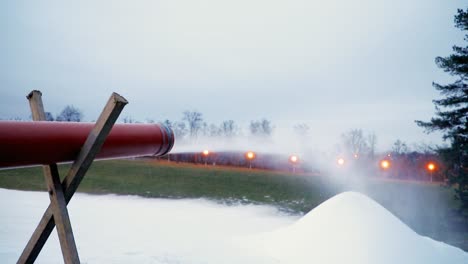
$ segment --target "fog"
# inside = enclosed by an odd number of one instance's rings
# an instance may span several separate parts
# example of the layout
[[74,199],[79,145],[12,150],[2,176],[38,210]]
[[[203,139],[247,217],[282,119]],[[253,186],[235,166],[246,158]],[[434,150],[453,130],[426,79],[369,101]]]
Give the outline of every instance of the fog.
[[176,137],[176,142],[171,153],[190,152],[200,152],[206,149],[212,151],[218,152],[223,151],[237,151],[242,152],[251,150],[252,151],[275,154],[301,154],[312,151],[321,151],[317,148],[314,148],[313,139],[312,137],[302,138],[297,136],[291,131],[285,131],[281,132],[274,132],[271,136],[263,137],[257,137],[249,135],[222,138],[218,137],[204,137],[204,136],[192,139],[180,140]]
[[[69,211],[82,263],[154,263],[158,264],[211,263],[289,263],[369,264],[386,263],[410,263],[414,264],[441,263],[461,264],[468,262],[468,253],[454,247],[418,235],[382,207],[362,194],[354,193],[343,193],[328,200],[303,217],[283,214],[273,207],[253,205],[225,205],[205,200],[180,200],[152,199],[129,196],[77,194],[69,205]],[[48,203],[47,192],[29,192],[0,189],[0,209],[2,213],[0,220],[0,259],[1,263],[15,263]],[[39,256],[37,263],[63,263],[55,231]]]

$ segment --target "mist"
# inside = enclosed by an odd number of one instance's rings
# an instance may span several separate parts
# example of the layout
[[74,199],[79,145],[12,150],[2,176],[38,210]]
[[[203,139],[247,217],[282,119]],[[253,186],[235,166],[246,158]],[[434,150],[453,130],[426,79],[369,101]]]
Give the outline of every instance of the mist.
[[[319,140],[313,137],[313,132],[305,136],[299,136],[292,128],[280,130],[275,129],[271,136],[265,137],[258,137],[243,133],[235,137],[228,138],[216,137],[205,137],[189,138],[176,142],[173,153],[190,153],[199,154],[206,149],[215,155],[212,159],[208,158],[208,165],[216,164],[216,152],[237,152],[241,154],[253,150],[259,158],[271,159],[274,164],[285,164],[281,169],[287,170],[286,173],[294,175],[291,164],[288,164],[288,158],[292,155],[298,155],[299,163],[295,165],[299,176],[306,177],[321,177],[317,180],[326,179],[326,186],[333,192],[355,191],[365,194],[384,205],[403,222],[413,227],[418,234],[425,235],[435,238],[444,239],[451,236],[453,242],[458,239],[456,233],[444,234],[440,231],[447,228],[448,222],[444,217],[453,214],[451,205],[440,196],[442,192],[451,192],[450,187],[443,188],[444,182],[439,180],[430,187],[421,187],[419,181],[429,184],[426,178],[421,179],[416,177],[420,164],[403,165],[412,168],[411,178],[405,178],[403,172],[397,170],[398,153],[393,153],[391,148],[384,150],[382,148],[376,149],[373,158],[364,152],[359,158],[353,158],[353,151],[347,148],[342,136],[335,138],[333,142],[328,149],[322,149],[313,143]],[[380,167],[381,160],[388,160],[393,167],[386,171]],[[345,162],[342,166],[337,163],[338,158],[344,158]],[[364,139],[372,132],[364,131]],[[428,175],[424,165],[422,165],[423,174]],[[420,159],[427,155],[419,151]],[[393,176],[388,173],[392,170],[396,170]],[[380,184],[385,184],[386,188],[379,188]],[[420,201],[423,197],[427,198],[425,202]],[[407,185],[407,188],[401,188],[400,185]],[[197,162],[204,163],[203,158]],[[255,160],[252,167],[256,168]],[[452,225],[459,225],[455,221]],[[244,166],[249,166],[247,162]],[[430,203],[430,207],[425,206]],[[438,212],[433,214],[428,212]]]

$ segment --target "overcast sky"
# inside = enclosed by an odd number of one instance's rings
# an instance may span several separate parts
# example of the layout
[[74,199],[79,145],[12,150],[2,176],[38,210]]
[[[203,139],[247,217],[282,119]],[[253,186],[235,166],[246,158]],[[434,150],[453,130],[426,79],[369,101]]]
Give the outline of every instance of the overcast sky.
[[86,121],[95,120],[112,91],[118,92],[131,102],[121,114],[139,120],[180,120],[183,110],[199,110],[208,122],[218,123],[231,118],[245,126],[251,119],[270,118],[279,131],[290,129],[295,123],[304,122],[311,126],[316,144],[325,146],[324,142],[338,141],[341,133],[355,127],[377,134],[379,149],[387,147],[398,138],[411,143],[422,141],[440,143],[440,134],[427,135],[413,123],[415,119],[428,120],[434,113],[433,99],[439,96],[430,84],[434,81],[444,83],[450,81],[450,77],[435,66],[434,57],[450,55],[452,45],[463,43],[463,34],[453,26],[453,18],[457,8],[466,8],[468,1],[426,0],[239,0],[97,1],[0,1],[0,118],[29,117],[29,110],[25,95],[33,89],[41,90],[46,110],[56,114],[68,103],[82,109]]

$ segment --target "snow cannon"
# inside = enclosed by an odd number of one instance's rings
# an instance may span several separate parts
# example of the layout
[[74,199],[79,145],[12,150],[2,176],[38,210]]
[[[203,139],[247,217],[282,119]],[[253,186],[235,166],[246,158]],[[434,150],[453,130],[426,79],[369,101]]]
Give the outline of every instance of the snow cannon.
[[[95,125],[94,123],[58,122],[50,122],[42,121],[32,122],[0,121],[0,168],[8,168],[71,162],[75,160],[87,138]],[[161,156],[167,154],[172,148],[174,144],[174,135],[171,129],[161,124],[115,124],[95,159],[110,159],[146,156]]]

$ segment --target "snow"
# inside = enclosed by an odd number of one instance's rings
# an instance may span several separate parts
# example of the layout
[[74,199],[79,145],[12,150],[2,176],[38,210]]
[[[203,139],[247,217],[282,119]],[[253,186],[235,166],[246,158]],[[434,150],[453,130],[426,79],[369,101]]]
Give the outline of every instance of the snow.
[[[286,215],[271,207],[265,206],[243,205],[226,206],[202,199],[190,200],[151,199],[129,196],[77,194],[68,207],[80,256],[82,263],[154,263],[158,264],[191,263],[343,263],[351,264],[380,263],[468,263],[468,254],[457,248],[418,235],[385,209],[369,198],[359,193],[348,192],[333,197],[302,217]],[[0,263],[15,263],[48,204],[48,197],[46,192],[29,192],[0,189]],[[39,256],[37,263],[63,263],[56,233],[54,232]]]
[[[171,264],[200,263],[261,263],[255,257],[240,255],[236,246],[232,242],[232,237],[270,231],[290,224],[297,220],[298,216],[285,215],[273,207],[249,205],[240,205],[226,206],[202,199],[171,200],[167,199],[151,199],[132,196],[102,195],[90,195],[77,193],[69,204],[69,213],[80,257],[82,263],[140,263]],[[0,263],[15,263],[49,203],[48,193],[44,192],[29,192],[0,189],[0,256]],[[36,263],[63,263],[61,252],[56,232],[54,231],[39,256]]]
[[438,242],[426,237],[421,237],[375,201],[362,194],[354,192],[347,192],[338,195],[321,204],[295,223],[282,229],[249,237],[248,247],[256,252],[272,257],[279,263],[358,263],[363,264],[382,263],[422,263],[426,264],[437,263],[468,263],[468,254],[460,249]]

